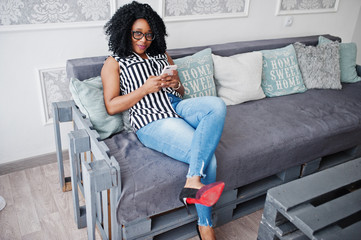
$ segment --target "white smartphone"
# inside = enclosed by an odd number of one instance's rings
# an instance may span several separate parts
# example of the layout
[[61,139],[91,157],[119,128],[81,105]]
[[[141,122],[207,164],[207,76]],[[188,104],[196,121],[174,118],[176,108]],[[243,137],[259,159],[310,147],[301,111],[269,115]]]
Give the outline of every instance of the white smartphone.
[[177,65],[167,65],[169,66],[165,66],[161,74],[162,75],[166,73],[169,75],[173,75],[173,71],[172,73],[173,70],[177,70]]

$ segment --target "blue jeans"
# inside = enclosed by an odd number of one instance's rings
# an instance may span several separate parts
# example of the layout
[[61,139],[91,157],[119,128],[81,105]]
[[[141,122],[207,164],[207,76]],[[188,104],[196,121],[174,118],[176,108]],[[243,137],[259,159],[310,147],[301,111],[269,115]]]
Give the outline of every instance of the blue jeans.
[[[155,121],[150,123],[136,132],[139,139],[145,146],[165,154],[175,159],[189,164],[189,169],[186,177],[201,176],[201,180],[203,184],[209,184],[216,181],[216,159],[214,153],[220,139],[223,129],[226,112],[226,107],[223,101],[217,97],[201,97],[182,100],[174,95],[168,94],[174,110],[183,118],[169,118]],[[212,226],[211,213],[211,207],[207,207],[203,205],[196,204],[198,216],[198,225],[203,226]]]

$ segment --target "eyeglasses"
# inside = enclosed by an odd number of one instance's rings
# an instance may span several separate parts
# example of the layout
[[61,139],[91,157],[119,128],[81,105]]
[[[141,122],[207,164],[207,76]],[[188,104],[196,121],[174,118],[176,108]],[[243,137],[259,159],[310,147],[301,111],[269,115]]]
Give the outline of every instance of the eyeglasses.
[[132,35],[134,39],[139,40],[143,38],[145,35],[145,39],[148,41],[153,41],[155,39],[155,35],[152,33],[147,33],[145,34],[139,31],[132,31]]

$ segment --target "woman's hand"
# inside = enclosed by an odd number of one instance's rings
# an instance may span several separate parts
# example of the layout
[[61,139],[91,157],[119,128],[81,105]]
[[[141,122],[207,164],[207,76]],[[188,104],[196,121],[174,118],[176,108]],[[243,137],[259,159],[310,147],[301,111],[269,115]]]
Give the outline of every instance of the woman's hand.
[[[145,95],[148,94],[157,92],[161,90],[164,86],[163,75],[159,76],[150,76],[147,80],[147,81],[140,87],[144,89]],[[165,73],[164,75],[166,75]]]
[[160,76],[162,81],[162,82],[161,86],[165,88],[169,87],[174,88],[178,88],[180,83],[179,77],[178,75],[178,71],[174,70],[172,72],[173,75],[164,74]]
[[[178,71],[173,71],[173,75],[171,76],[170,77],[168,84],[168,86],[174,88],[182,97],[184,94],[184,90],[185,92],[184,86],[182,85],[178,75]],[[174,65],[175,64],[171,57],[170,57],[168,53],[166,53],[168,60],[168,61],[170,65]]]

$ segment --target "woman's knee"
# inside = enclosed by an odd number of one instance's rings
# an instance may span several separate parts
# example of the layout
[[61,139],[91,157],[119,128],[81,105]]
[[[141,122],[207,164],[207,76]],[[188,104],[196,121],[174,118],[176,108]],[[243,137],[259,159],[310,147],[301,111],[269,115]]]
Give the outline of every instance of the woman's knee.
[[226,105],[224,101],[220,98],[219,97],[215,97],[214,100],[214,104],[213,102],[215,110],[219,112],[219,114],[224,115],[226,114]]
[[207,101],[206,99],[207,104],[209,107],[210,111],[214,114],[216,114],[218,118],[224,118],[226,114],[226,105],[222,99],[218,97],[214,97],[210,96],[212,97],[208,97]]

